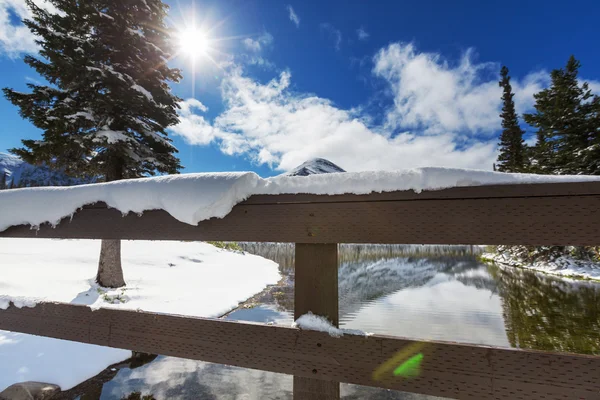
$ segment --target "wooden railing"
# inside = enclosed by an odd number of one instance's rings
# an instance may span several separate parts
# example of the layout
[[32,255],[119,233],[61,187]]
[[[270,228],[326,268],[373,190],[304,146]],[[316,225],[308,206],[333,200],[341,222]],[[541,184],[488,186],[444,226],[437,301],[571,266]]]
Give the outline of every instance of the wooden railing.
[[[296,242],[295,271],[295,317],[310,311],[338,324],[337,269],[337,243],[474,244],[598,245],[600,241],[600,182],[467,187],[417,193],[411,192],[335,196],[297,195],[255,196],[236,206],[224,219],[212,219],[193,226],[179,222],[163,211],[148,211],[141,216],[125,215],[99,204],[87,206],[54,228],[45,225],[34,231],[28,226],[14,226],[0,233],[0,237],[165,240],[202,240]],[[552,353],[441,342],[418,341],[377,335],[367,336],[345,335],[337,339],[325,333],[290,328],[134,311],[107,309],[93,311],[85,306],[42,302],[33,308],[18,308],[13,305],[0,312],[0,329],[150,353],[168,355],[294,375],[294,395],[300,399],[339,399],[339,382],[358,384],[458,399],[600,399],[600,356]],[[418,353],[422,355],[421,369],[412,374],[394,377],[395,363]]]

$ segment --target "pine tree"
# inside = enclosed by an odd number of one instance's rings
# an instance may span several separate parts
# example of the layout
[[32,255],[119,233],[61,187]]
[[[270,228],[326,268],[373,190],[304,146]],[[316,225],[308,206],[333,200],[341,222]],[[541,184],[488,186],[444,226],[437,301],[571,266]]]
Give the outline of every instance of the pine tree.
[[585,108],[588,115],[588,122],[587,131],[588,135],[587,144],[587,148],[581,150],[577,155],[581,160],[582,169],[580,173],[592,175],[600,175],[600,96],[595,95],[592,100],[592,101],[584,105]]
[[[108,181],[152,175],[159,173],[177,173],[180,164],[166,131],[168,127],[177,123],[178,98],[171,93],[167,82],[178,82],[181,78],[180,71],[166,66],[172,46],[168,29],[164,22],[168,7],[159,0],[49,0],[60,12],[51,13],[36,6],[32,0],[25,0],[34,17],[23,22],[39,39],[40,57],[26,56],[23,60],[49,82],[48,86],[28,84],[32,93],[20,93],[8,88],[4,89],[5,97],[21,109],[19,114],[43,130],[43,140],[23,140],[24,147],[10,150],[32,164],[42,163],[75,177],[98,176]],[[120,241],[105,241],[102,244],[97,281],[101,286],[116,287],[125,285],[120,264]]]
[[530,160],[532,158],[531,171],[538,174],[548,174],[552,173],[553,159],[553,152],[551,146],[546,139],[544,131],[540,129],[536,134],[536,144],[531,150]]
[[587,83],[579,84],[578,73],[580,62],[571,56],[565,68],[551,71],[551,86],[536,94],[535,114],[524,114],[525,121],[530,125],[538,129],[537,134],[538,141],[536,145],[535,154],[536,162],[540,169],[547,173],[569,174],[592,173],[589,166],[599,163],[593,157],[597,153],[595,145],[598,140],[598,126],[594,126],[594,113],[597,113],[600,102],[592,99],[592,95]]
[[1,190],[7,189],[7,183],[6,185],[7,179],[7,173],[8,172],[4,171],[0,178],[0,190]]
[[504,65],[501,70],[501,79],[498,85],[503,88],[503,94],[502,98],[503,104],[501,116],[502,120],[502,126],[503,130],[500,136],[500,153],[498,157],[498,161],[497,170],[503,172],[524,172],[527,168],[527,150],[523,138],[524,131],[520,128],[513,98],[514,96],[510,82],[509,69]]

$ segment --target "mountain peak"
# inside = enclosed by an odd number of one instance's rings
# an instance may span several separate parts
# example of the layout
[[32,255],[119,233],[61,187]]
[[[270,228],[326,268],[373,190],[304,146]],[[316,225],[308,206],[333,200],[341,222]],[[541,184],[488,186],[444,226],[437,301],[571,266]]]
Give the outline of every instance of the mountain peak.
[[321,158],[315,158],[305,162],[292,170],[282,175],[289,176],[305,176],[317,174],[332,173],[346,172],[346,171],[332,162],[328,160]]

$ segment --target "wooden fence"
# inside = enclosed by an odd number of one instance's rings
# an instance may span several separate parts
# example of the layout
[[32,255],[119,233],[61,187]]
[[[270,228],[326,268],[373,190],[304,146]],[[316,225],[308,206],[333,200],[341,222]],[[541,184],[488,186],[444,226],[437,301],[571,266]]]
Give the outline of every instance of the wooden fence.
[[[600,182],[469,187],[423,192],[396,192],[379,194],[330,196],[306,195],[255,196],[238,205],[224,219],[212,219],[193,226],[179,222],[163,211],[148,211],[141,216],[125,215],[99,204],[87,206],[54,228],[45,225],[34,231],[28,226],[14,226],[0,233],[0,237],[163,240],[202,240],[296,242],[295,317],[311,311],[338,323],[337,268],[337,243],[592,245],[600,244]],[[459,399],[600,399],[600,356],[552,353],[441,342],[419,341],[375,335],[367,336],[345,335],[337,339],[325,333],[281,327],[143,312],[105,309],[91,311],[88,307],[68,304],[42,303],[33,308],[18,308],[13,305],[0,312],[0,329],[150,353],[167,355],[294,375],[294,397],[301,399],[339,399],[339,382],[343,382]],[[408,375],[395,376],[393,372],[399,362],[418,353],[422,358],[421,368]]]

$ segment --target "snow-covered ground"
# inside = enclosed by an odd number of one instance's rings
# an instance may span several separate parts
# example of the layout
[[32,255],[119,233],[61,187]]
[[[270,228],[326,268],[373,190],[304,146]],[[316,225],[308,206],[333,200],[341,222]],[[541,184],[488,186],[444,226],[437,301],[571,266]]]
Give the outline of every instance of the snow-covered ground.
[[[268,284],[274,284],[280,279],[277,264],[258,256],[226,251],[202,242],[170,242],[126,241],[122,242],[122,257],[126,288],[106,291],[97,287],[94,282],[100,247],[100,241],[82,240],[0,239],[0,307],[8,306],[8,300],[34,300],[58,301],[91,306],[141,310],[208,317],[216,317],[236,307],[238,303],[261,291]],[[0,331],[0,391],[11,384],[22,381],[39,381],[58,384],[64,391],[100,372],[107,366],[130,357],[131,353],[127,351],[4,331]]]
[[568,256],[562,256],[550,261],[546,260],[542,261],[537,261],[533,263],[528,263],[504,253],[484,253],[481,257],[485,260],[489,260],[501,265],[515,267],[525,268],[565,278],[590,279],[600,281],[600,264],[583,260],[578,260]]

